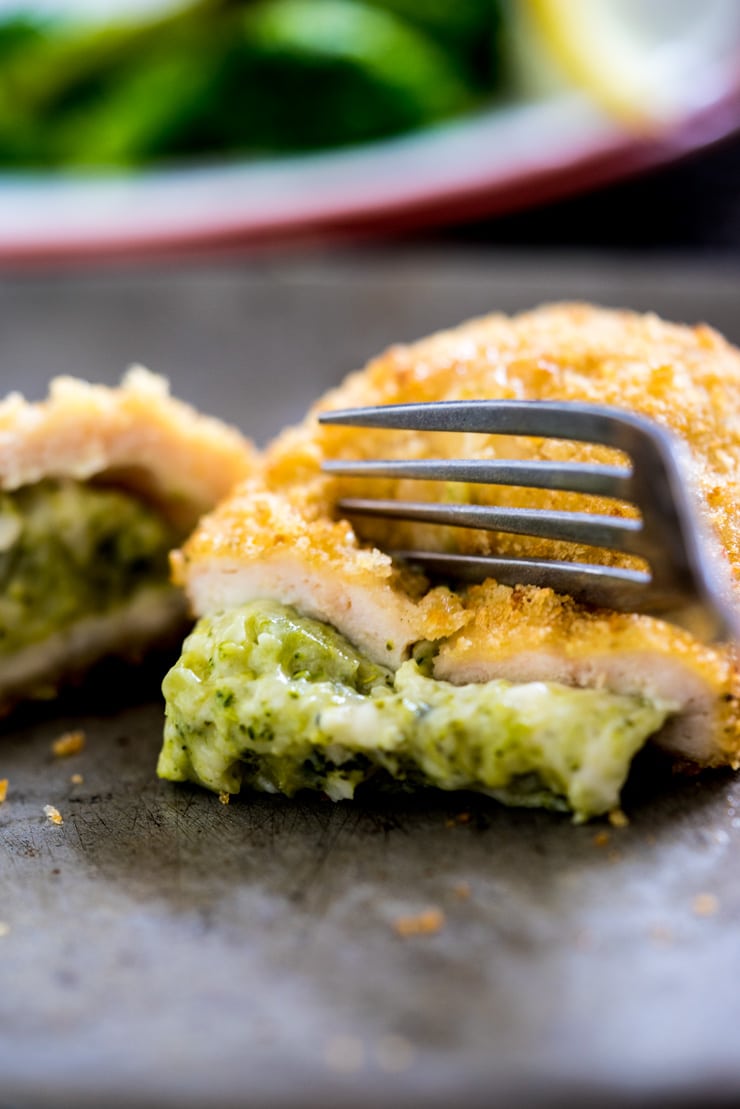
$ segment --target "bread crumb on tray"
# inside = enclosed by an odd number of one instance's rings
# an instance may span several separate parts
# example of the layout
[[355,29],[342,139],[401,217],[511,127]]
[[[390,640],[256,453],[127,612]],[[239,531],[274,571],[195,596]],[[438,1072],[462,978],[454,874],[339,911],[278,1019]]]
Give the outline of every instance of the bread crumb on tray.
[[697,895],[692,902],[692,910],[695,915],[701,917],[707,917],[715,915],[719,909],[719,899],[713,894],[704,892]]
[[86,738],[84,731],[80,730],[74,730],[63,734],[53,741],[51,746],[53,757],[60,758],[69,757],[81,753],[85,746]]
[[445,923],[444,913],[438,908],[429,908],[417,914],[400,916],[394,921],[393,926],[397,934],[402,937],[436,934],[441,930]]

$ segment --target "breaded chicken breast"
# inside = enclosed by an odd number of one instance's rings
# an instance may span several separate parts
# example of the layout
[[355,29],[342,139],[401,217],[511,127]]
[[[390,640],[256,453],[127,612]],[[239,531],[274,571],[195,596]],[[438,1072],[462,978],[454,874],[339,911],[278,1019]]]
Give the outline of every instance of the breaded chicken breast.
[[15,393],[0,404],[0,713],[27,695],[48,694],[63,675],[83,668],[105,653],[136,653],[183,623],[182,595],[167,582],[167,551],[184,537],[199,518],[253,469],[255,454],[238,432],[170,397],[166,382],[141,368],[133,368],[116,390],[64,377],[53,381],[46,401],[31,405]]
[[[424,401],[494,398],[572,400],[616,405],[645,415],[672,429],[690,448],[695,486],[703,499],[708,520],[726,552],[736,583],[739,575],[740,353],[710,328],[673,325],[654,317],[578,305],[550,306],[509,319],[496,314],[411,345],[394,347],[319,401],[301,426],[286,431],[269,447],[259,471],[203,522],[174,560],[175,577],[186,589],[196,614],[206,619],[211,652],[219,635],[236,636],[244,650],[242,633],[213,627],[241,606],[272,602],[335,631],[391,685],[415,657],[430,682],[454,701],[454,690],[516,687],[521,712],[506,734],[516,730],[539,695],[534,686],[621,698],[622,720],[649,704],[659,713],[647,732],[676,757],[705,765],[736,763],[740,752],[737,664],[731,647],[708,647],[676,627],[647,616],[590,610],[545,588],[501,586],[492,580],[473,588],[431,587],[422,574],[393,563],[385,550],[407,548],[634,564],[618,553],[516,536],[395,521],[341,519],[335,507],[342,496],[379,496],[413,500],[449,498],[479,503],[632,514],[634,509],[616,501],[556,491],[457,485],[448,492],[435,483],[337,478],[320,472],[323,459],[406,458],[505,458],[618,462],[625,460],[610,448],[550,440],[362,429],[318,424],[318,413],[330,409]],[[449,748],[451,726],[477,751],[468,776],[426,770],[421,776],[447,788],[450,782],[526,798],[556,795],[585,815],[607,802],[574,800],[568,775],[583,773],[588,744],[554,775],[536,761],[569,744],[563,738],[581,710],[571,706],[557,724],[536,730],[532,754],[506,776],[481,774],[489,750],[479,739],[482,718],[499,748],[490,708],[476,707],[462,722],[453,714],[429,742]],[[323,750],[339,743],[341,757],[331,760],[331,773],[358,756],[358,736],[366,726],[357,718],[338,741],[330,728]],[[230,781],[283,789],[277,771],[264,777],[264,759],[247,746],[241,756],[253,769]],[[435,691],[429,685],[418,713],[394,748],[418,769],[420,753],[408,754]],[[189,759],[171,776],[193,777],[209,785],[208,773]],[[385,768],[395,776],[414,775],[408,768]]]

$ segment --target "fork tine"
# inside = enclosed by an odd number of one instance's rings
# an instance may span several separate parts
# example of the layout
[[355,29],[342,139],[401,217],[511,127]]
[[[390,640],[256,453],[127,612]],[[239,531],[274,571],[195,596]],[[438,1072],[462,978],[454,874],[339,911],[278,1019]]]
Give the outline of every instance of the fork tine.
[[625,411],[617,414],[609,407],[575,402],[490,400],[428,402],[328,411],[318,414],[320,423],[403,430],[479,433],[564,439],[570,441],[601,442],[627,451],[636,434],[642,436],[649,428],[654,438],[655,428],[644,417]]
[[[632,502],[642,512],[642,519],[482,506],[345,499],[337,505],[344,513],[380,516],[527,535],[613,549],[640,556],[651,568],[650,578],[619,586],[633,597],[622,605],[613,595],[599,602],[591,587],[597,575],[611,588],[610,571],[602,567],[576,567],[569,562],[551,578],[552,562],[535,563],[532,584],[552,584],[554,589],[584,598],[583,574],[590,580],[591,603],[663,615],[704,640],[740,639],[740,621],[732,603],[732,579],[724,562],[714,553],[681,465],[687,453],[679,438],[647,417],[620,409],[568,401],[473,400],[418,403],[324,412],[317,417],[321,423],[380,428],[535,437],[602,444],[629,455],[635,467],[630,471],[600,466],[596,476],[576,464],[579,475],[558,470],[546,477],[539,463],[524,463],[517,475],[503,459],[503,470],[476,473],[465,460],[410,460],[411,471],[395,469],[397,461],[376,463],[373,471],[364,468],[368,463],[339,461],[333,472],[347,474],[490,482],[566,489],[610,495]],[[485,572],[504,581],[520,580],[527,571],[520,560],[486,561]],[[445,557],[448,573],[472,573],[470,556]],[[443,557],[411,552],[419,560]],[[577,574],[569,585],[565,573]],[[420,462],[429,468],[412,471]]]
[[426,460],[381,460],[353,461],[337,460],[325,461],[322,466],[323,471],[336,476],[405,479],[519,486],[529,488],[556,489],[622,499],[630,499],[632,469],[622,467],[573,463],[472,460],[473,461],[430,459]]
[[630,553],[640,553],[639,539],[642,523],[639,519],[583,513],[493,507],[477,505],[443,504],[355,498],[339,500],[337,507],[344,514],[382,517],[534,536],[600,547],[607,547]]
[[[470,583],[478,583],[491,578],[504,585],[533,585],[552,589],[556,592],[568,594],[581,601],[622,611],[633,611],[637,605],[645,612],[648,586],[652,583],[650,574],[642,571],[607,566],[550,560],[499,558],[494,556],[476,556],[414,550],[393,550],[391,556],[419,565],[433,575],[439,575]],[[674,593],[654,600],[655,609],[664,610],[676,604],[678,598]]]
[[570,595],[579,602],[623,612],[639,612],[668,619],[708,642],[717,641],[740,640],[740,622],[731,605],[718,594],[707,605],[696,595],[688,594],[680,587],[659,587],[649,573],[616,567],[551,560],[517,559],[464,555],[414,550],[393,550],[391,556],[420,566],[432,576],[451,578],[467,583],[477,583],[490,579],[508,586],[529,585],[549,588],[558,593]]

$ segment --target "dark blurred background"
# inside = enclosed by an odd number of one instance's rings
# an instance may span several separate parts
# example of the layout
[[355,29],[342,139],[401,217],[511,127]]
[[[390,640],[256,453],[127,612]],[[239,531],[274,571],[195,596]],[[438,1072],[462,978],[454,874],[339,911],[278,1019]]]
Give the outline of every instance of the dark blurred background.
[[721,260],[740,259],[740,135],[673,165],[566,200],[495,219],[483,219],[436,232],[434,238],[442,242],[499,244],[513,246],[603,249],[685,250]]

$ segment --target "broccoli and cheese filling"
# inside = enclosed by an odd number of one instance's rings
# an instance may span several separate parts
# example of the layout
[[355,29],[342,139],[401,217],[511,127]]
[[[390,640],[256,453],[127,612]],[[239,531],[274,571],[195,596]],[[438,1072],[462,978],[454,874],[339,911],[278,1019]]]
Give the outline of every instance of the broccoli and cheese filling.
[[0,493],[0,658],[34,645],[87,617],[106,613],[129,601],[140,589],[156,586],[167,588],[168,552],[177,538],[166,521],[153,509],[125,491],[68,480],[47,480],[10,492]]
[[664,722],[672,707],[642,698],[542,682],[517,684],[502,680],[456,687],[431,675],[431,648],[420,649],[394,672],[370,661],[333,628],[272,601],[253,602],[199,621],[164,683],[167,721],[158,772],[164,779],[193,781],[213,790],[235,793],[243,786],[290,795],[301,789],[322,790],[335,800],[352,797],[356,787],[374,777],[450,790],[469,789],[485,792],[507,803],[570,809],[581,819],[615,808],[634,754]]

